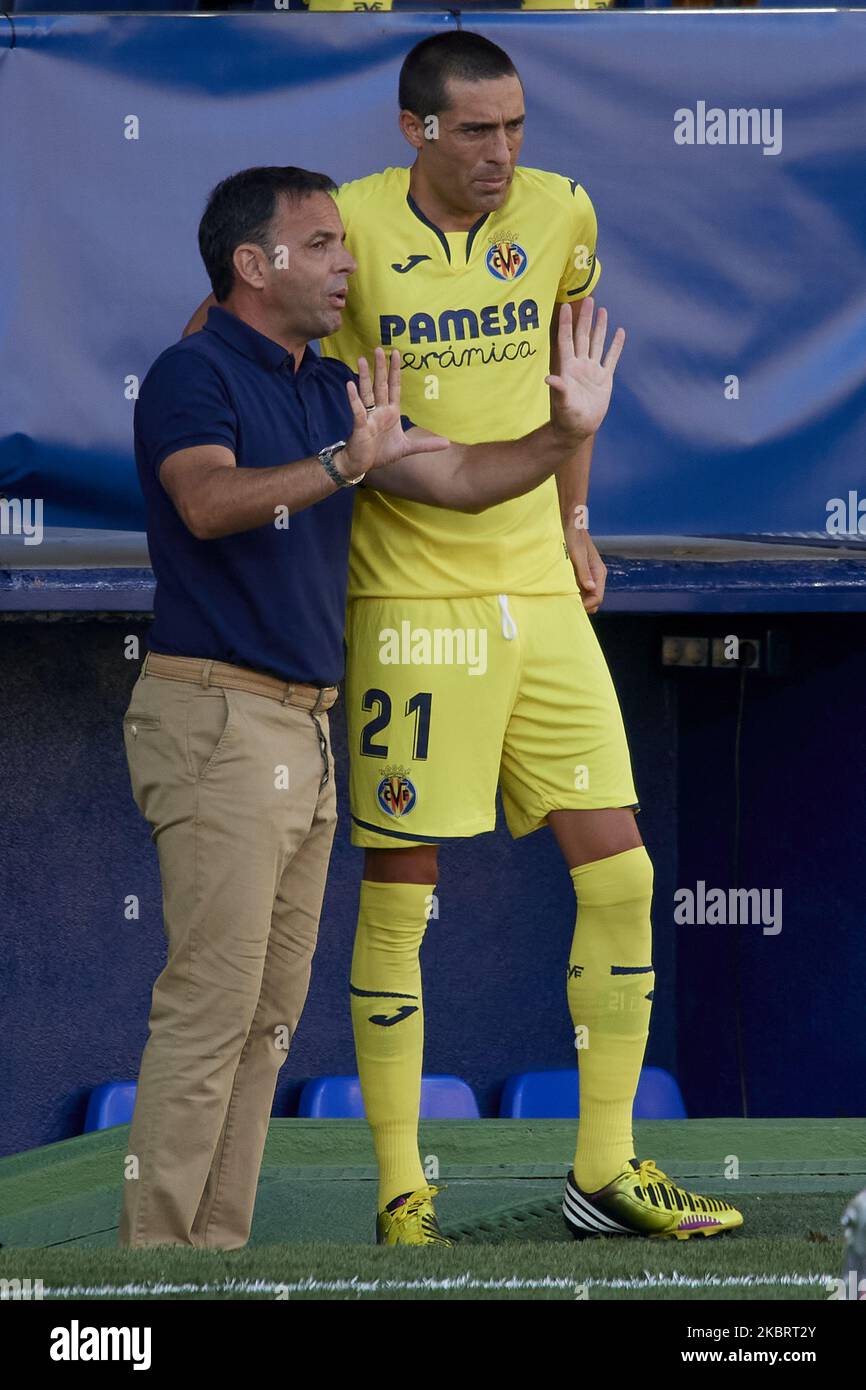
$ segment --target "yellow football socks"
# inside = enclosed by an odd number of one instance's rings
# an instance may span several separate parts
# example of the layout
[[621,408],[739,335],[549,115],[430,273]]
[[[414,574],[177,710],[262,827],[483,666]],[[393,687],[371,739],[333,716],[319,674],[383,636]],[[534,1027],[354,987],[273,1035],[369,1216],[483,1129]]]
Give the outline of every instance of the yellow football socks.
[[351,1009],[357,1059],[368,1122],[371,1126],[379,1171],[379,1212],[397,1196],[424,1187],[427,1181],[420,1160],[417,1137],[423,1054],[423,1012],[419,950],[427,922],[428,904],[435,885],[372,882],[364,879],[361,885],[359,913],[350,980]]
[[[583,1191],[594,1192],[611,1180],[635,1152],[632,1134],[632,1107],[645,1051],[655,976],[652,968],[650,910],[654,872],[647,851],[641,846],[571,870],[579,907],[568,971],[568,1001],[574,1027],[580,1078],[580,1118],[574,1167],[576,1180]],[[363,881],[351,974],[351,1008],[358,1066],[380,1174],[378,1210],[398,1196],[427,1184],[418,1150],[417,1136],[423,1054],[423,1010],[419,950],[426,926],[428,905],[434,886]]]
[[645,848],[641,846],[571,869],[578,905],[575,932],[569,960],[567,994],[575,1032],[580,1084],[580,1116],[574,1168],[577,1184],[586,1192],[594,1192],[612,1180],[635,1151],[632,1133],[632,1110],[647,1040],[655,976],[651,964],[651,934],[650,911],[654,870]]

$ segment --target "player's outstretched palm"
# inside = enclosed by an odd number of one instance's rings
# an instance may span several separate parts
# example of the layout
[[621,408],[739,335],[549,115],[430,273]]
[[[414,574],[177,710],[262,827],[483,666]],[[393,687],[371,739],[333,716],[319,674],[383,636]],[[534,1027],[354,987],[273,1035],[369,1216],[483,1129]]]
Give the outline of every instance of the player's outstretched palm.
[[566,434],[585,437],[595,433],[605,418],[610,400],[614,372],[625,341],[625,331],[621,327],[617,329],[606,355],[602,361],[607,327],[607,311],[600,307],[593,327],[594,301],[589,297],[582,301],[577,320],[573,323],[572,306],[564,303],[560,310],[557,339],[559,359],[559,373],[549,375],[544,379],[551,389],[551,420],[554,426]]
[[449,448],[450,441],[440,436],[415,429],[411,443],[402,428],[400,409],[400,354],[393,349],[389,362],[380,346],[374,352],[374,377],[371,383],[368,361],[361,356],[358,363],[358,387],[352,382],[347,383],[347,392],[354,419],[353,432],[348,442],[346,452],[354,472],[363,472],[398,460],[410,454],[437,452]]

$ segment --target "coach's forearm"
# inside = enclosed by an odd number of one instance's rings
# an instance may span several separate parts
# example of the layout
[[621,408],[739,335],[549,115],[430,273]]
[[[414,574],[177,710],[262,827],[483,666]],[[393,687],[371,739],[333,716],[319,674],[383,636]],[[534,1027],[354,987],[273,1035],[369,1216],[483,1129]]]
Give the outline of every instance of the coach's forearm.
[[275,522],[279,509],[285,508],[288,515],[297,512],[333,494],[338,487],[328,476],[317,456],[274,467],[264,468],[215,467],[206,477],[202,498],[196,510],[195,535],[200,539],[216,539]]
[[446,505],[461,505],[463,510],[480,511],[498,503],[531,491],[562,467],[581,446],[581,442],[557,432],[550,422],[517,440],[464,446],[462,458],[452,477],[451,485],[461,501],[449,501]]

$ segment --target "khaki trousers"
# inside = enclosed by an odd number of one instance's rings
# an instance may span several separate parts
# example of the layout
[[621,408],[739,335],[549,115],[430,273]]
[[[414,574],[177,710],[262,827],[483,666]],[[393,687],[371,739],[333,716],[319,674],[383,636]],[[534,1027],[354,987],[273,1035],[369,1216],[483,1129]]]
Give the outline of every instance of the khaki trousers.
[[[149,674],[147,654],[124,718],[124,740],[135,803],[151,826],[160,866],[168,959],[153,988],[148,1040],[142,1058],[126,1163],[119,1242],[123,1246],[173,1245],[237,1249],[247,1243],[276,1080],[305,1003],[336,819],[334,771],[325,703],[332,703],[337,691],[313,710],[259,693],[213,685],[214,674],[242,670],[206,662],[200,679],[172,679]],[[171,658],[185,674],[189,675],[189,659]],[[271,679],[271,684],[302,700],[293,689]]]

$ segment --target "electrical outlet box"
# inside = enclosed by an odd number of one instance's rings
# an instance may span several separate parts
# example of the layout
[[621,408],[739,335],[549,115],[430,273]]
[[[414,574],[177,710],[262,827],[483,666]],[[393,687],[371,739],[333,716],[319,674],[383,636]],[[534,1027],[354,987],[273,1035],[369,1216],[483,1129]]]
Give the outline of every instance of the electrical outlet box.
[[761,643],[759,639],[729,634],[723,637],[712,638],[711,662],[712,668],[723,669],[761,669]]
[[707,667],[709,663],[710,643],[707,637],[667,636],[662,637],[662,664],[666,666],[689,667]]

